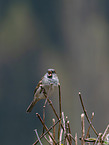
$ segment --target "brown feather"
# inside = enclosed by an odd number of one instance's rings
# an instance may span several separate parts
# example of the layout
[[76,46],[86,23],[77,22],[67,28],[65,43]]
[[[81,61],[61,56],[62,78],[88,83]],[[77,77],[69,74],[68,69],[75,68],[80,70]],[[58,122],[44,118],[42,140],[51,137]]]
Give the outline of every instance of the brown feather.
[[36,87],[34,91],[34,95],[35,94],[37,90],[42,83],[42,79],[41,79]]
[[[26,112],[31,112],[34,106],[40,99],[35,99],[35,101],[33,100],[27,109]],[[34,95],[35,94],[37,90],[42,83],[42,78],[41,81],[40,80],[34,91]]]
[[32,101],[28,108],[27,108],[26,112],[31,112],[33,108],[35,105],[39,100],[35,101]]

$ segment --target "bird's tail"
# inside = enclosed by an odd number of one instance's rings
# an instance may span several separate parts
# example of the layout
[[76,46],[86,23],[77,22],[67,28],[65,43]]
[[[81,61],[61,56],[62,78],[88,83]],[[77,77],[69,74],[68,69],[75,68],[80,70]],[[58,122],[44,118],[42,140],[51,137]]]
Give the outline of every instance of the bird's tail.
[[35,101],[32,101],[30,105],[28,107],[26,111],[27,112],[31,112],[34,106],[38,101],[39,100]]

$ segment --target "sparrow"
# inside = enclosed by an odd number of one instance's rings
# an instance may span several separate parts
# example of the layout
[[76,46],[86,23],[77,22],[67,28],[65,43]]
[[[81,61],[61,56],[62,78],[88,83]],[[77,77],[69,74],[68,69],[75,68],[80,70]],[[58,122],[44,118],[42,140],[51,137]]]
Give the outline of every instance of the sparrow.
[[54,88],[58,87],[59,83],[59,80],[57,75],[55,69],[48,69],[47,73],[45,74],[39,82],[34,91],[34,96],[33,100],[27,109],[26,112],[31,112],[33,108],[38,101],[42,99],[46,99],[45,94],[44,96],[43,89],[44,89],[48,97],[49,96],[53,93]]

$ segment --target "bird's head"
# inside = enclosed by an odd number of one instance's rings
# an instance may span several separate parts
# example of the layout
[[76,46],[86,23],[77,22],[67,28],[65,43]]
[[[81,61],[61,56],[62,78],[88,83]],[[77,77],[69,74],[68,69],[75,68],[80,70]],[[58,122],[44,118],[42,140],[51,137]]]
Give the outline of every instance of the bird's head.
[[48,69],[47,74],[48,78],[52,78],[52,75],[55,74],[56,74],[56,73],[55,69]]

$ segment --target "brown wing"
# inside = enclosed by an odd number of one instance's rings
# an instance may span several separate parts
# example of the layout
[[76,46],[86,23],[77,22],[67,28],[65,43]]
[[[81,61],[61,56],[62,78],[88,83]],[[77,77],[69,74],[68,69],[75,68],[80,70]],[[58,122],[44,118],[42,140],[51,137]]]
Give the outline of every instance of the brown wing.
[[28,108],[27,108],[26,112],[31,112],[33,108],[36,103],[35,101],[32,101]]
[[35,94],[37,90],[42,83],[42,81],[43,77],[39,82],[34,91],[34,95]]

